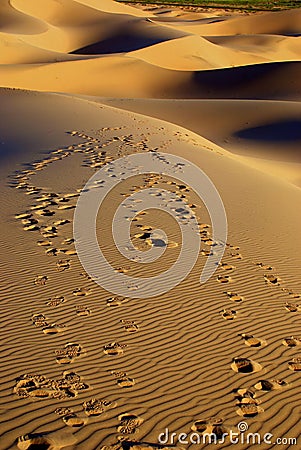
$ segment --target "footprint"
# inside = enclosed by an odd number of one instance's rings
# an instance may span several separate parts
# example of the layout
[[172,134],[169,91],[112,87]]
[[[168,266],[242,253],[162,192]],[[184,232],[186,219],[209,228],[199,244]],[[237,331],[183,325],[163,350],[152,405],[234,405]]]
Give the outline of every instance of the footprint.
[[44,333],[45,334],[56,334],[64,332],[66,330],[66,326],[64,325],[59,325],[55,323],[51,324],[47,324],[47,326],[43,327],[42,330]]
[[72,362],[78,357],[82,355],[83,350],[80,344],[74,343],[67,343],[64,348],[65,349],[56,350],[55,352],[57,364],[68,364]]
[[51,241],[47,240],[39,240],[41,241],[37,241],[37,244],[40,246],[50,246],[52,245]]
[[129,271],[130,267],[128,266],[126,267],[118,267],[115,269],[113,270],[117,273],[127,273]]
[[113,356],[121,355],[125,352],[124,351],[123,349],[127,346],[126,345],[117,343],[118,342],[111,342],[113,343],[106,344],[103,348],[103,350],[106,355]]
[[226,275],[220,275],[217,277],[217,281],[221,283],[225,283],[232,282],[233,280],[230,276]]
[[57,432],[45,433],[32,433],[28,434],[18,437],[17,441],[17,445],[18,449],[22,450],[39,449],[45,450],[47,449],[51,450],[52,449],[59,450],[64,447],[68,446],[72,446],[75,444],[76,440],[73,435],[62,435],[58,430]]
[[260,371],[262,368],[260,364],[250,359],[246,358],[236,357],[238,358],[233,358],[233,361],[231,365],[232,370],[236,372],[243,373],[251,373]]
[[83,287],[84,288],[79,288],[75,289],[72,293],[76,296],[86,296],[90,294],[92,292],[91,289]]
[[58,207],[59,210],[65,210],[74,209],[75,207],[74,205],[66,204],[60,204]]
[[29,219],[33,216],[32,215],[31,213],[23,213],[15,215],[15,218],[18,219]]
[[281,278],[280,280],[280,278],[272,274],[264,274],[264,278],[265,282],[271,284],[275,285],[279,285],[280,283]]
[[44,210],[40,210],[36,211],[36,214],[42,216],[51,216],[55,214],[55,212],[48,209],[42,209]]
[[119,321],[124,325],[124,329],[129,332],[134,333],[132,332],[137,332],[139,329],[138,325],[133,321],[123,320],[123,319]]
[[301,306],[299,304],[291,303],[286,302],[285,304],[285,308],[290,312],[297,312],[301,310]]
[[236,267],[227,263],[220,263],[219,265],[222,269],[228,271],[236,269],[234,268]]
[[64,244],[66,245],[70,245],[74,243],[76,241],[72,238],[67,238],[62,241],[63,246]]
[[220,312],[222,316],[225,320],[234,320],[236,318],[237,312],[235,310],[229,309],[225,309],[221,311]]
[[96,398],[92,398],[92,399],[83,403],[83,408],[87,416],[96,416],[100,415],[110,408],[116,407],[116,403],[104,400],[101,400]]
[[57,266],[57,270],[60,272],[64,271],[70,268],[71,266],[70,260],[58,260],[56,264]]
[[115,377],[117,385],[123,388],[129,388],[135,385],[135,380],[132,378],[128,377],[126,372],[114,371],[112,371],[111,374]]
[[47,301],[46,305],[50,307],[56,307],[58,306],[65,301],[65,297],[63,296],[54,296]]
[[23,225],[34,225],[38,224],[38,220],[31,218],[27,219],[22,219],[22,221],[21,221]]
[[287,294],[293,298],[300,298],[301,296],[300,294],[294,292],[289,289],[285,288],[282,288],[283,291],[289,293]]
[[266,265],[261,262],[259,263],[255,263],[257,266],[265,270],[274,270],[273,267],[272,267],[268,265]]
[[107,300],[106,302],[107,306],[112,307],[122,306],[120,305],[124,302],[124,298],[119,296],[115,296],[117,297],[112,297],[108,299]]
[[178,242],[174,241],[168,241],[167,246],[167,248],[177,248],[179,246]]
[[301,345],[301,339],[293,336],[289,337],[286,337],[282,342],[282,344],[288,347],[294,347],[300,345]]
[[58,380],[49,379],[42,375],[34,374],[25,374],[16,379],[16,384],[13,390],[15,394],[22,398],[31,397],[38,399],[43,399],[49,397],[58,399],[73,398],[77,395],[78,391],[86,390],[90,386],[81,381],[81,377],[74,372],[65,371],[62,378]]
[[237,334],[243,338],[246,345],[252,347],[261,347],[264,343],[265,345],[265,341],[262,340],[254,337],[253,335],[242,333],[243,334]]
[[255,417],[258,413],[263,412],[263,408],[259,407],[260,401],[255,399],[256,393],[250,389],[243,389],[235,389],[232,391],[237,402],[236,404],[239,408],[236,411],[238,415],[245,417]]
[[239,401],[240,403],[246,398],[250,398],[254,399],[256,397],[256,393],[253,390],[244,388],[236,388],[232,390],[232,392],[234,395],[235,399]]
[[79,306],[75,306],[76,310],[76,314],[79,316],[87,316],[91,314],[92,313],[90,309],[86,306],[82,305],[77,305]]
[[37,313],[32,315],[31,319],[33,323],[36,327],[41,327],[48,326],[48,323],[44,314],[40,313]]
[[227,428],[223,425],[224,419],[223,419],[219,417],[209,417],[211,418],[203,419],[195,421],[191,428],[192,431],[202,434],[211,434],[215,435],[217,439],[222,439],[223,435],[227,433]]
[[79,428],[83,426],[87,423],[87,418],[82,418],[78,416],[69,408],[59,407],[61,408],[57,408],[54,412],[58,415],[61,416],[63,421],[67,426]]
[[265,391],[269,391],[282,389],[283,387],[288,386],[288,382],[287,384],[284,380],[259,380],[254,386],[255,389]]
[[50,248],[46,250],[45,249],[45,254],[48,256],[57,256],[57,255],[59,251],[57,248]]
[[66,250],[64,249],[60,249],[60,253],[61,252],[65,254],[70,256],[73,255],[77,255],[77,253],[75,249]]
[[139,426],[143,423],[143,419],[138,416],[134,414],[125,413],[118,416],[118,419],[120,423],[118,427],[117,426],[117,431],[122,434],[134,434],[137,430]]
[[30,224],[32,225],[27,225],[23,227],[24,231],[36,231],[40,229],[39,226],[38,226],[35,224]]
[[200,253],[201,253],[202,256],[204,256],[208,257],[214,254],[213,253],[211,250],[206,250],[202,249]]
[[230,253],[231,257],[233,257],[235,259],[239,260],[243,259],[242,255],[239,253]]
[[259,406],[258,401],[257,401],[253,399],[243,399],[246,400],[242,403],[239,403],[236,405],[240,407],[236,410],[237,414],[243,417],[254,417],[258,415],[260,413],[264,412],[263,408]]
[[244,297],[239,295],[239,294],[229,291],[228,292],[224,292],[228,297],[229,298],[233,301],[239,303],[243,301],[244,299]]
[[[59,220],[58,220],[54,222],[54,226],[61,226],[65,224],[70,223],[70,220],[66,219],[61,219]],[[74,239],[71,240],[74,242]]]
[[53,238],[57,237],[57,233],[56,232],[46,231],[42,231],[41,233],[43,237],[48,238]]

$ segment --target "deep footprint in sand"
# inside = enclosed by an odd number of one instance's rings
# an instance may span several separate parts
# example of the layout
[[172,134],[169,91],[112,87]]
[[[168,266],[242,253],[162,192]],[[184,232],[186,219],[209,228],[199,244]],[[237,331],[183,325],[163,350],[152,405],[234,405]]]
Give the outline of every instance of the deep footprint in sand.
[[212,417],[204,419],[196,420],[192,426],[191,425],[191,430],[200,434],[211,434],[215,435],[217,439],[220,439],[224,436],[222,435],[227,433],[227,429],[224,425],[224,419],[219,417]]
[[47,280],[48,282],[48,277],[43,275],[36,275],[35,279],[34,280],[34,284],[37,285],[46,285]]
[[116,297],[110,297],[106,302],[107,306],[112,307],[114,307],[121,306],[123,302],[125,299],[123,297],[119,296],[114,296]]
[[282,344],[288,347],[293,347],[301,345],[301,338],[298,338],[294,336],[290,336],[283,339]]
[[86,296],[90,294],[91,293],[91,289],[87,288],[82,287],[84,288],[79,288],[75,289],[72,293],[74,294],[72,295],[79,296]]
[[68,249],[70,250],[66,249],[68,250],[64,249],[60,249],[60,252],[64,253],[65,255],[72,256],[77,255],[77,251],[74,249]]
[[109,401],[99,399],[95,398],[92,398],[92,399],[83,403],[83,408],[86,415],[90,417],[91,416],[98,416],[102,414],[109,409],[117,406],[116,403]]
[[76,428],[79,428],[83,426],[87,423],[87,418],[82,418],[78,416],[73,412],[71,408],[61,407],[57,408],[54,412],[61,417],[62,417],[63,422],[68,426]]
[[247,346],[254,347],[261,347],[264,345],[266,345],[266,341],[263,340],[255,337],[253,335],[244,333],[240,333],[242,334],[238,334],[238,336],[242,337],[242,338]]
[[237,403],[238,409],[236,410],[237,414],[243,417],[254,417],[258,415],[260,413],[264,412],[263,408],[259,406],[259,402],[253,399],[245,399],[245,401],[241,403]]
[[286,302],[285,304],[285,308],[290,312],[296,312],[301,311],[301,305],[294,303],[290,303]]
[[217,280],[218,282],[223,283],[228,283],[233,281],[233,279],[228,275],[218,275]]
[[235,268],[236,267],[232,265],[227,263],[221,263],[220,262],[219,267],[226,271],[234,270]]
[[258,390],[265,391],[279,390],[289,385],[288,384],[288,383],[283,380],[278,379],[276,380],[275,380],[271,379],[273,380],[259,380],[254,386],[254,388]]
[[60,259],[62,260],[58,260],[56,264],[57,268],[58,271],[61,272],[66,270],[70,268],[71,266],[71,262],[68,258],[68,260],[64,260]]
[[237,311],[230,309],[225,309],[221,311],[220,312],[220,313],[225,320],[234,320],[237,316]]
[[111,342],[113,343],[106,344],[103,348],[104,353],[107,355],[112,356],[116,356],[121,355],[125,352],[124,351],[123,349],[127,346],[125,344],[121,344],[117,342]]
[[117,431],[122,434],[134,434],[137,430],[139,426],[143,423],[143,419],[138,416],[134,414],[125,413],[118,416],[118,419],[120,423],[118,427],[117,426]]
[[62,378],[58,380],[49,379],[42,375],[34,374],[25,374],[17,378],[13,392],[20,397],[25,398],[32,397],[38,400],[50,397],[50,398],[63,399],[76,397],[79,391],[87,390],[90,386],[83,382],[82,383],[81,377],[74,372],[65,371]]
[[121,319],[120,321],[123,325],[125,330],[128,332],[133,333],[138,331],[139,329],[138,325],[133,321],[125,320]]
[[88,316],[92,313],[90,309],[86,306],[82,305],[77,305],[79,306],[75,306],[76,310],[77,317],[78,316]]
[[57,256],[57,255],[59,251],[57,248],[54,248],[52,247],[50,248],[46,250],[45,249],[45,254],[48,256]]
[[55,431],[48,433],[32,433],[28,434],[18,437],[17,442],[17,446],[19,450],[33,450],[31,449],[44,450],[48,449],[51,450],[59,450],[68,446],[71,446],[72,449],[76,442],[76,438],[72,434],[68,435],[60,431]]
[[23,213],[15,215],[15,218],[18,219],[22,220],[23,219],[29,219],[33,216],[32,215],[31,213]]
[[288,366],[290,370],[295,371],[301,371],[301,357],[297,357],[288,362]]
[[51,241],[47,240],[41,240],[37,241],[37,244],[40,246],[50,246],[52,245]]
[[261,262],[259,263],[255,263],[257,266],[265,270],[274,270],[273,267],[272,267]]
[[67,343],[64,348],[65,349],[56,350],[55,352],[57,364],[68,364],[72,363],[75,359],[81,356],[83,352],[83,350],[80,344],[74,343]]
[[262,368],[260,364],[248,358],[235,357],[237,358],[233,358],[233,361],[231,365],[232,370],[239,373],[243,373],[245,374],[257,372],[261,370],[262,370]]
[[226,294],[228,298],[237,303],[239,303],[243,301],[244,299],[244,297],[235,292],[227,291],[223,292]]
[[264,274],[264,279],[266,283],[274,285],[279,285],[281,280],[280,278],[272,274]]
[[65,302],[65,297],[63,296],[55,296],[51,298],[50,298],[46,303],[47,306],[52,307],[56,307],[60,305]]
[[31,319],[33,323],[36,327],[44,327],[48,325],[47,319],[45,315],[41,313],[35,313],[37,314],[32,314]]
[[232,391],[237,402],[236,404],[239,408],[236,410],[237,414],[243,417],[255,417],[260,413],[264,410],[259,406],[260,402],[259,400],[256,400],[256,394],[253,390],[249,389],[245,389],[241,388],[242,389],[235,389]]
[[301,295],[287,288],[282,288],[282,291],[286,292],[286,294],[287,292],[289,296],[296,299],[301,297]]
[[47,326],[43,327],[42,330],[45,333],[43,334],[51,335],[61,333],[65,331],[66,330],[66,326],[64,325],[62,325],[54,323],[52,324],[47,324]]
[[132,378],[128,376],[126,372],[116,371],[112,371],[111,374],[115,377],[116,381],[116,384],[120,387],[125,388],[129,388],[134,386],[135,384],[135,380]]
[[240,260],[243,259],[242,255],[239,253],[231,253],[231,257],[234,259]]

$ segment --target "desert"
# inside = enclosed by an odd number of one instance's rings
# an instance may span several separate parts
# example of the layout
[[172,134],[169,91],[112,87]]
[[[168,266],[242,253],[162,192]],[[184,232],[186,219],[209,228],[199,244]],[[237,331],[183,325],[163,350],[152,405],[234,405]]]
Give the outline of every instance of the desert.
[[301,351],[300,218],[301,72],[301,8],[251,12],[238,9],[200,8],[103,0],[2,0],[0,7],[0,184],[2,205],[0,225],[1,271],[1,326],[0,449],[126,450],[232,448],[242,449],[300,448]]

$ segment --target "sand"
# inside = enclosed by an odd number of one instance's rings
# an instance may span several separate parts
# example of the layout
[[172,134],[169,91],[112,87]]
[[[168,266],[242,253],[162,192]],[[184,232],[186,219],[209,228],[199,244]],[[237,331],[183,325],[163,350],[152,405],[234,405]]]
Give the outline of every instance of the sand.
[[[300,89],[300,9],[271,13],[245,14],[210,11],[196,12],[170,8],[136,8],[109,0],[43,1],[3,1],[0,10],[0,139],[2,212],[0,221],[2,361],[0,372],[0,449],[105,449],[196,448],[192,438],[210,432],[216,437],[239,430],[239,443],[234,445],[228,437],[218,445],[198,444],[198,448],[272,448],[270,443],[243,443],[243,425],[252,433],[272,433],[271,442],[284,438],[279,449],[299,448],[290,439],[300,439],[300,324],[301,302],[300,269]],[[172,165],[174,175],[169,177],[170,164],[160,154],[166,152],[203,170],[218,190],[226,211],[228,231],[224,255],[210,279],[201,285],[199,275],[220,246],[212,232],[212,220],[203,201],[192,189],[193,179],[179,182],[184,166]],[[103,254],[114,269],[101,286],[91,278],[101,264],[85,240],[90,227],[76,228],[80,200],[92,192],[91,199],[116,180],[120,182],[104,200],[96,219],[96,235]],[[181,256],[182,241],[179,226],[198,225],[200,247],[191,271],[184,275],[192,257],[179,267],[184,280],[165,292],[166,285],[179,277],[175,269],[155,286],[163,292],[159,295],[138,295],[142,286],[174,265]],[[132,242],[137,249],[161,252],[158,260],[143,265],[140,258],[126,259],[113,242],[129,223]],[[163,167],[159,176],[139,175],[139,166],[125,165],[121,171],[113,164],[116,159],[140,154]],[[175,194],[179,203],[173,210],[176,221],[162,210],[147,209],[131,222],[131,212],[144,210],[138,193],[143,189],[152,189],[149,200],[170,206]],[[92,258],[93,273],[87,273],[79,258],[82,250]],[[114,213],[124,200],[127,220],[120,225]],[[101,168],[106,174],[88,189],[83,186]],[[123,274],[125,294],[116,293],[115,278]],[[165,439],[166,429],[177,437]],[[112,237],[112,223],[120,231]],[[187,443],[177,439],[185,432]],[[121,180],[127,172],[132,178]]]

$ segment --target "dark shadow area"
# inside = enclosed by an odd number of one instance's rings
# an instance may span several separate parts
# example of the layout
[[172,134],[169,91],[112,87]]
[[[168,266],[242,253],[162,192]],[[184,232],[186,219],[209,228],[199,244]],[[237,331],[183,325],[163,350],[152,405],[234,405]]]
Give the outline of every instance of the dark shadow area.
[[160,43],[172,39],[164,38],[149,37],[136,35],[132,33],[122,32],[122,33],[99,42],[83,47],[72,52],[69,53],[71,54],[92,55],[109,54],[128,52],[134,51]]
[[[301,93],[301,62],[297,61],[266,63],[204,71],[197,71],[192,74],[193,86],[195,91],[189,97],[200,98],[216,98],[251,99],[255,100],[260,99],[269,99],[278,100],[300,97]],[[189,98],[188,94],[185,98]]]
[[265,125],[261,126],[253,127],[240,130],[233,135],[238,138],[256,141],[269,142],[273,143],[280,142],[278,143],[288,142],[292,143],[293,142],[301,141],[301,120],[295,119],[297,120],[288,120],[280,121]]

